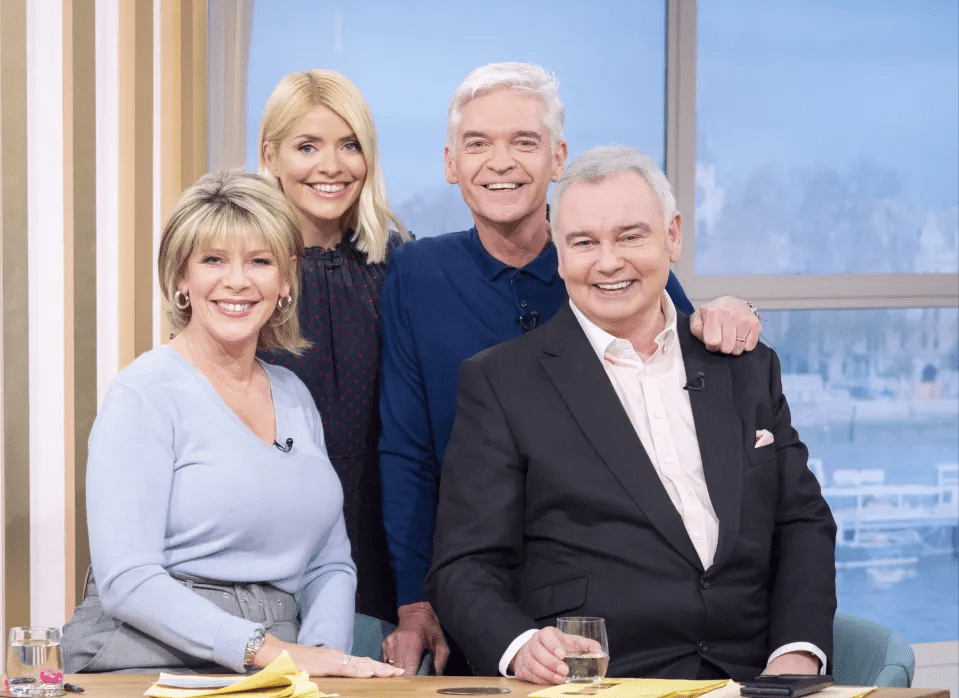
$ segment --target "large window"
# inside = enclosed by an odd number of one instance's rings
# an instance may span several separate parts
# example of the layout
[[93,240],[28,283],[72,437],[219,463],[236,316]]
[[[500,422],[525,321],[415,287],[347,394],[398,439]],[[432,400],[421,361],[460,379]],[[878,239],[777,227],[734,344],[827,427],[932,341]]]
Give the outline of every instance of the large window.
[[697,274],[829,274],[959,272],[959,48],[959,19],[956,2],[756,2],[752,0],[712,0],[699,4],[696,258]]
[[418,237],[465,229],[473,224],[457,187],[446,183],[443,168],[447,108],[453,91],[472,69],[485,63],[508,60],[537,62],[558,74],[567,114],[565,131],[572,158],[594,145],[618,143],[636,144],[658,161],[663,161],[665,69],[665,0],[577,3],[531,0],[521,3],[493,0],[478,5],[446,1],[346,0],[324,3],[288,0],[255,0],[248,88],[247,140],[248,168],[256,170],[258,127],[263,105],[276,83],[287,73],[314,68],[338,70],[356,83],[368,101],[375,118],[390,199],[400,218]]
[[959,639],[959,480],[959,309],[959,3],[838,0],[601,0],[590,4],[541,0],[472,4],[434,0],[411,3],[394,0],[254,0],[247,106],[247,166],[255,170],[259,118],[266,98],[279,79],[290,72],[317,67],[339,70],[359,85],[375,114],[391,203],[417,237],[466,228],[472,223],[457,188],[444,182],[442,164],[447,104],[454,89],[471,69],[488,61],[531,60],[556,72],[567,109],[566,132],[571,158],[595,144],[634,144],[668,167],[686,223],[684,251],[676,272],[696,303],[730,292],[764,307],[764,339],[778,350],[794,419],[841,526],[837,550],[839,610],[888,625],[913,642]]
[[679,276],[701,299],[728,290],[782,311],[765,312],[764,340],[778,350],[794,419],[837,520],[837,577],[840,611],[883,623],[914,643],[959,639],[959,335],[956,287],[959,257],[959,13],[958,3],[770,2],[711,0],[698,3],[695,48],[695,130],[695,202],[686,240],[693,242]]
[[783,370],[783,387],[789,401],[794,425],[809,449],[811,467],[819,477],[839,527],[836,556],[839,611],[883,623],[912,642],[956,640],[959,629],[959,558],[956,553],[959,512],[959,313],[955,308],[785,311],[767,313],[763,339],[778,351]]

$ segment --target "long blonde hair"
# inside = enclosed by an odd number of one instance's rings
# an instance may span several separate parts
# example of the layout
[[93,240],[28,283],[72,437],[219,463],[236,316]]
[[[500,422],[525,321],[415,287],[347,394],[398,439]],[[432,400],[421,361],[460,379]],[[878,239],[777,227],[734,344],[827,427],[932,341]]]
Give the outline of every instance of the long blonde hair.
[[391,224],[398,232],[403,240],[409,240],[408,232],[389,207],[383,175],[379,160],[375,127],[370,110],[360,91],[349,79],[334,71],[315,69],[309,71],[293,73],[283,78],[276,87],[267,101],[261,120],[259,143],[259,166],[261,175],[282,189],[281,184],[269,170],[264,155],[264,144],[268,144],[274,155],[278,154],[281,141],[288,136],[295,121],[317,106],[326,107],[344,119],[355,134],[367,164],[367,175],[356,203],[346,215],[346,224],[354,230],[354,241],[357,249],[366,254],[367,263],[378,263],[385,260]]

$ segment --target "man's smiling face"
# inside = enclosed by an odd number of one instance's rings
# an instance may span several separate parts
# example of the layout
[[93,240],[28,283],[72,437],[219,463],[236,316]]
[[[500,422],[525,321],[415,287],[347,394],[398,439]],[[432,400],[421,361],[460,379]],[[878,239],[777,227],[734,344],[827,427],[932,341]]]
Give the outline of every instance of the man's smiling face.
[[564,167],[567,149],[565,142],[551,143],[549,130],[544,120],[544,104],[538,96],[506,88],[500,88],[472,99],[463,106],[455,141],[455,150],[446,147],[445,156],[447,182],[459,184],[464,200],[470,208],[476,222],[492,226],[514,226],[529,218],[538,217],[545,221],[545,207],[550,182],[558,179]]
[[661,315],[661,303],[671,264],[679,258],[682,240],[680,215],[674,212],[665,226],[663,207],[650,186],[639,174],[629,171],[612,175],[595,182],[574,180],[568,187],[560,203],[557,246],[560,276],[564,279],[569,297],[580,311],[594,324],[614,336],[632,341],[654,326]]

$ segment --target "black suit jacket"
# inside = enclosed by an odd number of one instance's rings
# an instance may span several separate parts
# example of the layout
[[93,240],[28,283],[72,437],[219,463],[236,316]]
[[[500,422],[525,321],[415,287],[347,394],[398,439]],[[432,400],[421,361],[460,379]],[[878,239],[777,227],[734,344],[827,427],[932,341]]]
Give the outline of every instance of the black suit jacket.
[[[427,580],[430,598],[442,622],[481,675],[493,675],[508,644],[527,629],[551,625],[564,614],[606,618],[610,649],[609,676],[661,676],[695,678],[703,659],[739,681],[759,674],[773,650],[790,642],[812,642],[831,657],[835,605],[834,522],[816,479],[806,465],[807,451],[793,428],[781,386],[778,357],[765,345],[740,356],[714,355],[690,335],[688,317],[679,316],[678,333],[688,379],[705,375],[705,388],[689,393],[707,486],[721,528],[714,563],[705,571],[683,525],[589,341],[567,304],[544,328],[478,354],[462,365],[456,419],[443,466],[433,567]],[[766,428],[776,437],[773,445],[755,449],[755,433]]]

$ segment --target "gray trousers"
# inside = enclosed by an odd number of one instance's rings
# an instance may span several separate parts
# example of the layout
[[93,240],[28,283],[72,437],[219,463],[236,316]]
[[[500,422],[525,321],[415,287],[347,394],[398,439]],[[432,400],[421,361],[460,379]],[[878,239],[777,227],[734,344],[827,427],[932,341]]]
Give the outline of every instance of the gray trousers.
[[[83,599],[71,620],[63,627],[62,646],[65,673],[98,672],[138,673],[233,673],[233,670],[193,656],[160,641],[142,631],[112,617],[102,607],[91,569],[87,573]],[[298,608],[293,596],[270,585],[253,583],[229,583],[185,577],[174,577],[177,581],[229,613],[262,624],[266,632],[284,641],[296,642],[299,630]]]

